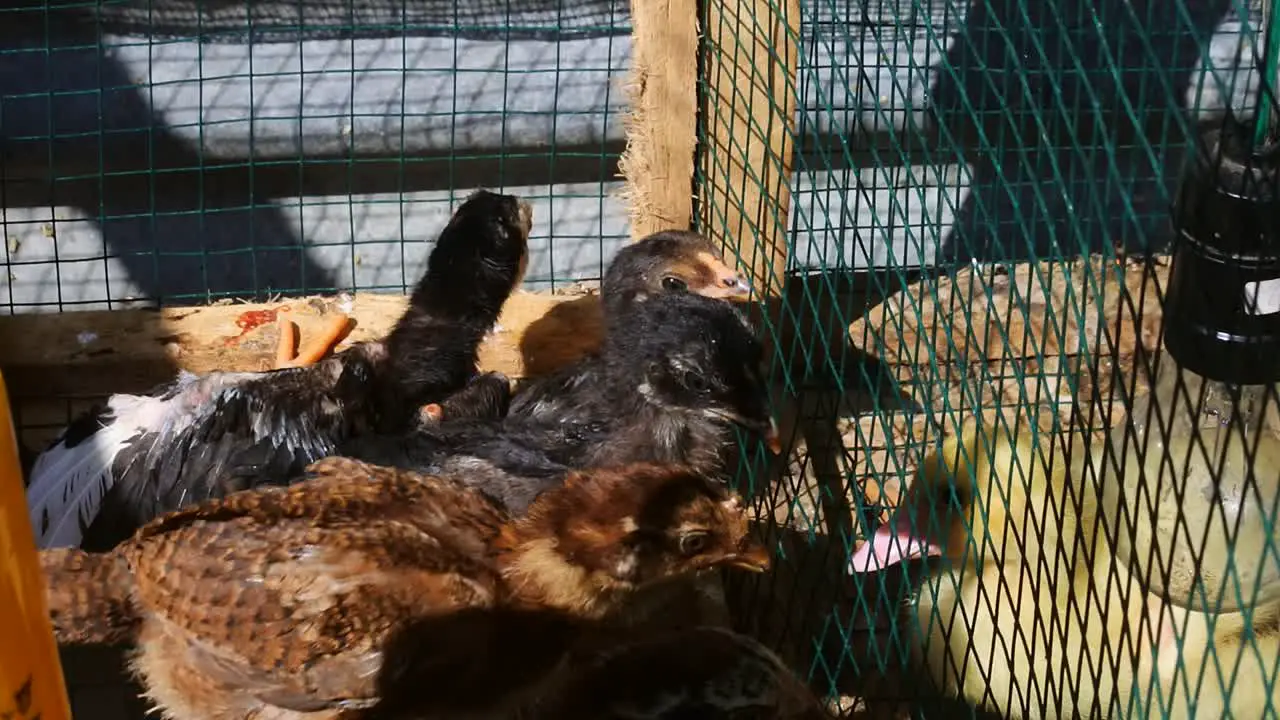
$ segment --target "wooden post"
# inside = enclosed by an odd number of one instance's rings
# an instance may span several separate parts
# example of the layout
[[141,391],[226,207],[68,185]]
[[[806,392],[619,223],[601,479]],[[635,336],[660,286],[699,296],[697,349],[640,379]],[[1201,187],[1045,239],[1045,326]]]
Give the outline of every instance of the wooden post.
[[[799,0],[705,0],[702,55],[700,147],[696,162],[698,230],[738,257],[741,268],[749,273],[756,297],[762,301],[751,314],[761,327],[775,369],[787,368],[777,350],[787,347],[782,338],[796,331],[782,307],[788,256],[786,234],[790,208],[790,186],[793,161],[800,18]],[[816,597],[796,579],[800,568],[787,562],[778,562],[766,581],[738,577],[725,588],[726,605],[737,627],[751,630],[796,667],[806,667],[812,633],[802,631],[789,646],[777,627],[788,625],[779,610],[787,606],[779,589],[796,593],[788,597]],[[783,461],[768,468],[754,464],[752,474],[763,470],[758,480],[772,481],[793,457],[796,427],[782,426]],[[803,426],[800,398],[793,394],[775,394],[775,415]],[[762,519],[769,537],[782,537],[772,525],[773,518]],[[823,587],[836,587],[840,582],[824,575]],[[834,510],[849,518],[848,507]]]
[[627,182],[624,192],[629,201],[632,239],[637,240],[657,231],[669,229],[689,229],[692,221],[692,190],[697,121],[698,0],[633,0],[631,4],[633,27],[633,57],[628,92],[631,108],[626,118],[627,146],[619,165]]
[[0,549],[6,561],[0,571],[0,601],[5,609],[0,622],[6,639],[0,647],[0,716],[7,718],[45,718],[49,720],[68,720],[72,717],[62,670],[45,595],[45,583],[26,506],[18,448],[4,380],[0,376]]
[[790,205],[790,184],[794,148],[800,9],[798,0],[707,0],[704,31],[703,144],[698,162],[699,228],[730,251],[736,249],[742,265],[749,269],[754,287],[761,299],[780,295],[788,258],[786,234]]

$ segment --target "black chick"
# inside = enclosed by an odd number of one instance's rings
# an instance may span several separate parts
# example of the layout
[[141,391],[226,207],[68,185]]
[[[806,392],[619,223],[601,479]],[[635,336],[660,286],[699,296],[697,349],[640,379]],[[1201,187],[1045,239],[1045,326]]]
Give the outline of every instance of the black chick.
[[[663,231],[648,236],[619,250],[610,264],[601,284],[601,299],[604,330],[606,337],[611,333],[634,333],[628,316],[634,306],[654,296],[671,293],[692,293],[716,299],[744,298],[750,294],[749,283],[730,268],[710,240],[696,233],[687,231]],[[578,401],[578,395],[593,395],[603,369],[602,357],[596,352],[553,372],[522,384],[513,400],[509,411],[512,415],[537,419],[563,419]]]
[[717,299],[744,298],[750,295],[750,284],[742,275],[731,269],[721,253],[708,238],[691,231],[669,230],[655,233],[622,248],[616,254],[602,282],[601,293],[606,317],[618,317],[628,306],[649,296],[669,292],[689,292]]
[[495,701],[492,708],[508,710],[488,716],[528,720],[834,720],[834,716],[811,690],[775,653],[753,638],[722,628],[705,626],[657,633],[640,632],[617,623],[615,617],[586,618],[544,607],[472,607],[420,619],[399,635],[384,656],[377,703],[352,715],[353,720],[423,720],[427,718],[474,717],[478,698]]
[[496,320],[508,296],[521,281],[526,264],[531,210],[515,197],[479,191],[459,206],[440,236],[403,317],[384,341],[357,345],[313,365],[255,373],[218,372],[202,376],[185,373],[148,395],[119,395],[72,423],[35,463],[26,496],[39,547],[77,546],[94,551],[112,549],[145,523],[165,512],[257,485],[286,483],[310,462],[333,453],[339,442],[369,430],[392,431],[411,427],[420,405],[441,400],[465,385],[476,372],[478,345]]
[[700,628],[633,637],[576,663],[537,704],[531,717],[540,720],[677,720],[689,717],[710,720],[834,720],[833,716],[805,684],[772,651],[750,637],[717,627]]
[[343,445],[341,452],[370,462],[459,476],[519,514],[542,492],[557,485],[569,470],[642,462],[685,464],[708,476],[718,475],[737,448],[736,427],[763,436],[776,446],[776,429],[769,411],[761,345],[742,315],[728,303],[689,293],[657,295],[626,310],[628,332],[607,334],[601,351],[599,371],[592,383],[575,392],[563,419],[508,416],[500,420],[461,420],[424,428],[404,436],[364,436]]

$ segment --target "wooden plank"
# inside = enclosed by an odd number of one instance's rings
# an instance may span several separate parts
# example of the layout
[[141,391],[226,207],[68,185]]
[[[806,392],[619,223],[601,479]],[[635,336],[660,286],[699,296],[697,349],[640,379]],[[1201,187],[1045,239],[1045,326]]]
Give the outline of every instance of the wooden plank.
[[703,147],[698,159],[699,185],[699,226],[703,232],[737,253],[743,266],[750,269],[753,285],[761,297],[777,296],[781,292],[788,258],[786,238],[794,148],[797,97],[795,81],[799,54],[799,0],[712,0],[707,4],[704,37]]
[[[304,339],[336,311],[346,312],[356,323],[339,350],[353,343],[381,338],[394,324],[407,302],[404,296],[370,293],[343,296],[295,298],[268,304],[231,303],[157,310],[94,311],[0,317],[0,366],[16,398],[84,397],[145,390],[171,378],[178,369],[199,373],[217,370],[261,370],[270,366],[279,333],[271,321],[242,335],[238,323],[255,312],[288,309]],[[519,291],[507,302],[496,328],[480,349],[483,369],[501,371],[513,377],[542,374],[576,358],[598,346],[601,330],[598,297],[593,293],[549,295]]]
[[[946,407],[962,416],[977,412],[1000,412],[1009,420],[1028,413],[1046,430],[1056,422],[1072,426],[1091,419],[1090,432],[1104,433],[1104,407],[1075,407],[1099,390],[1106,397],[1113,424],[1124,417],[1125,409],[1119,397],[1110,397],[1114,373],[1130,374],[1140,348],[1148,352],[1158,349],[1162,319],[1162,292],[1167,285],[1169,257],[1122,261],[1097,255],[1076,260],[962,267],[951,275],[923,280],[893,295],[853,322],[848,331],[858,345],[895,369],[904,389],[925,389],[940,400],[918,397],[922,405],[935,413]],[[980,382],[989,382],[995,397],[965,394]],[[956,419],[939,416],[934,419],[945,431]]]
[[692,189],[697,117],[697,0],[632,0],[633,42],[632,66],[627,89],[631,106],[625,118],[627,147],[619,163],[620,172],[627,180],[624,193],[630,204],[631,236],[634,241],[664,229],[689,229],[692,219]]

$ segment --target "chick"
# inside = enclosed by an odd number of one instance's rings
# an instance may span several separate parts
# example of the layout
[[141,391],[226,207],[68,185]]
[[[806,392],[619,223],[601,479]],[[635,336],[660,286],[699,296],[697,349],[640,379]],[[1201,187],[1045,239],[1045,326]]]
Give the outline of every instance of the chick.
[[[1237,611],[1212,614],[1163,605],[1169,624],[1159,629],[1158,644],[1151,662],[1155,667],[1155,687],[1146,689],[1147,674],[1139,675],[1140,716],[1151,718],[1234,718],[1275,717],[1280,711],[1280,629],[1280,602],[1274,601]],[[1153,596],[1148,602],[1159,603]]]
[[[750,285],[742,276],[730,269],[712,243],[700,234],[686,231],[666,231],[653,234],[619,250],[610,264],[601,284],[602,309],[606,336],[615,333],[634,334],[637,330],[629,324],[634,305],[661,294],[690,292],[711,298],[746,298],[750,293]],[[575,405],[580,396],[592,393],[604,370],[603,360],[597,352],[548,374],[531,380],[521,385],[511,405],[511,414],[536,420],[564,417]]]
[[677,720],[681,718],[702,718],[708,720],[835,720],[810,690],[773,652],[752,638],[721,628],[703,627],[646,637],[633,637],[588,659],[573,664],[536,705],[533,720]]
[[[1078,486],[1071,488],[1063,456],[1045,448],[1034,448],[1028,438],[1011,438],[976,423],[946,440],[938,453],[924,460],[891,526],[883,527],[851,557],[852,570],[868,571],[914,557],[941,556],[942,563],[919,590],[912,609],[918,634],[915,654],[941,691],[1011,718],[1109,717],[1119,710],[1116,672],[1097,672],[1103,649],[1102,634],[1108,621],[1116,631],[1141,619],[1123,617],[1124,605],[1106,607],[1108,620],[1090,622],[1086,616],[1100,613],[1097,596],[1089,594],[1097,539],[1094,506]],[[1131,683],[1133,668],[1112,668]]]
[[260,373],[219,372],[201,376],[188,373],[144,396],[114,394],[104,405],[75,420],[35,463],[27,493],[29,511],[40,547],[79,546],[92,550],[107,550],[130,536],[140,525],[169,510],[259,484],[285,482],[309,462],[333,453],[338,442],[371,429],[390,432],[408,428],[423,404],[438,401],[462,387],[476,372],[478,346],[513,289],[520,283],[526,265],[530,208],[515,197],[480,191],[459,206],[437,242],[403,317],[384,341],[359,345],[312,365]]
[[[923,462],[892,525],[880,528],[851,558],[851,570],[865,572],[917,557],[938,557],[942,565],[928,577],[913,603],[916,658],[941,691],[1011,718],[1140,717],[1190,718],[1192,706],[1205,717],[1223,717],[1216,709],[1229,707],[1236,717],[1260,717],[1279,704],[1264,680],[1280,666],[1280,633],[1276,632],[1277,608],[1259,608],[1252,614],[1209,615],[1179,609],[1148,593],[1117,559],[1104,528],[1098,523],[1098,488],[1086,462],[1088,446],[1078,443],[1068,459],[1063,436],[1036,443],[1028,433],[1012,435],[973,423]],[[1224,694],[1233,669],[1238,672],[1234,693]],[[1217,682],[1213,657],[1217,656],[1225,682]],[[1253,653],[1246,639],[1255,642],[1262,653]],[[1178,665],[1188,668],[1189,675],[1179,676]]]
[[565,417],[532,418],[509,415],[502,420],[448,422],[403,436],[360,437],[342,446],[342,453],[376,463],[460,476],[519,515],[541,492],[559,484],[567,471],[635,462],[684,463],[705,474],[716,475],[737,452],[737,429],[776,441],[776,427],[769,412],[761,345],[744,319],[730,304],[691,293],[660,295],[635,305],[628,313],[630,332],[606,336],[599,379],[581,391]]
[[[727,566],[762,572],[769,565],[768,553],[749,536],[742,502],[717,484],[683,468],[642,465],[570,475],[562,485],[539,498],[525,517],[516,519],[457,480],[374,466],[344,458],[329,458],[310,465],[307,480],[287,487],[260,488],[195,505],[155,520],[112,553],[93,555],[69,548],[41,552],[55,634],[61,644],[134,640],[139,647],[133,665],[155,705],[172,719],[329,716],[374,705],[388,647],[417,621],[475,607],[547,608],[576,618],[599,619],[634,592],[670,578]],[[457,649],[420,642],[409,664],[419,668],[448,667]],[[501,700],[482,695],[471,700],[483,707]]]
[[620,249],[616,254],[602,282],[601,293],[606,317],[616,317],[627,305],[645,300],[647,296],[670,292],[690,292],[712,298],[746,298],[752,289],[745,277],[730,268],[720,252],[709,239],[695,232],[676,230],[656,232]]

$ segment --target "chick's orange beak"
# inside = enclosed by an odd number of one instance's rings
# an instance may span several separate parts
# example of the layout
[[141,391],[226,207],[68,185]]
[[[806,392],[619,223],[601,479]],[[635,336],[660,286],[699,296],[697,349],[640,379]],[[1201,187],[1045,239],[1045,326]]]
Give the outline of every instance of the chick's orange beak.
[[744,298],[749,296],[751,291],[751,284],[745,277],[728,266],[721,258],[715,257],[707,253],[700,253],[698,259],[710,270],[711,278],[710,284],[699,292],[707,297],[727,299],[732,298]]
[[729,558],[729,565],[735,568],[758,573],[765,572],[771,566],[772,555],[764,546],[754,541],[748,541],[743,549]]
[[777,455],[781,454],[782,450],[782,443],[776,421],[772,416],[769,421],[769,425],[765,435],[765,441],[767,446],[772,454]]

